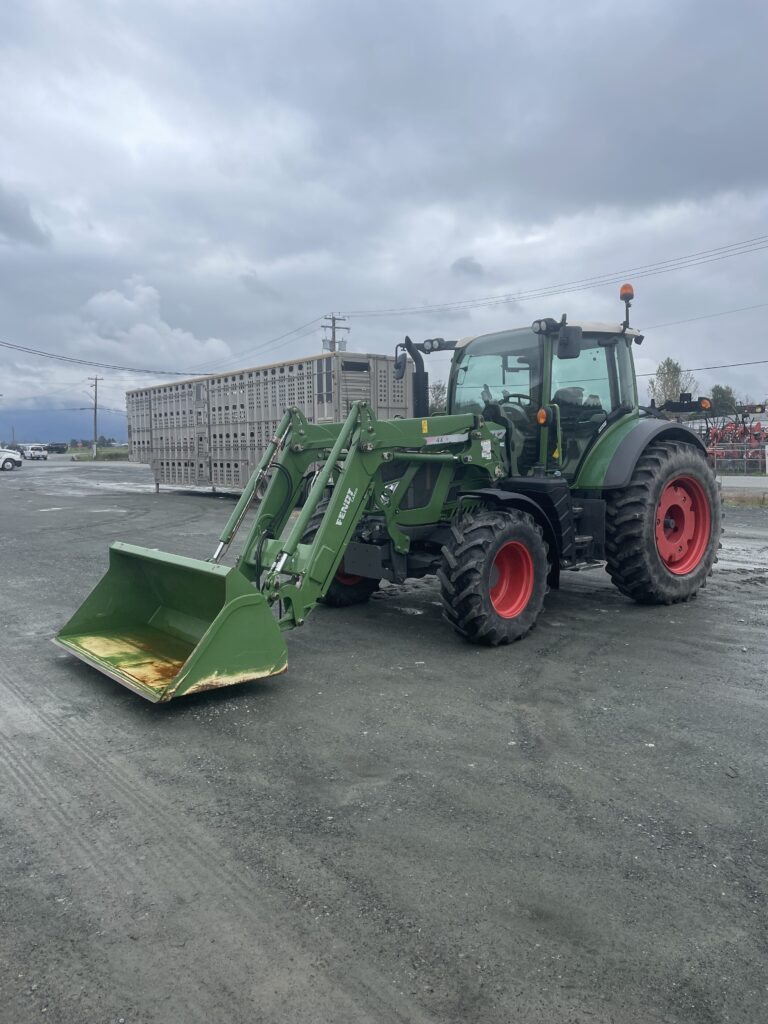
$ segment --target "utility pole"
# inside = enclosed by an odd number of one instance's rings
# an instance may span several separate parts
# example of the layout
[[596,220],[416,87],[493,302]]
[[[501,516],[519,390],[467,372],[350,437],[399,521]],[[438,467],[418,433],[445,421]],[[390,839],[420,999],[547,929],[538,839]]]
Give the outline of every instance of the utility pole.
[[91,386],[94,390],[93,413],[93,460],[95,461],[97,457],[97,440],[98,436],[97,427],[98,397],[98,382],[105,379],[103,377],[95,376],[87,379],[93,381]]
[[324,342],[328,342],[329,346],[329,351],[334,354],[337,350],[337,340],[336,331],[350,331],[350,327],[336,326],[341,322],[346,321],[347,317],[341,316],[333,313],[324,317],[323,329],[330,329],[331,333],[330,339],[324,337]]

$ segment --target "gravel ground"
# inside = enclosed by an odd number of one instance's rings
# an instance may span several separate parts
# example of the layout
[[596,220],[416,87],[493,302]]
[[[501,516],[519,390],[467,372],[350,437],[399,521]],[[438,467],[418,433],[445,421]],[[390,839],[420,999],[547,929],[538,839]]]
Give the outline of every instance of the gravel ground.
[[105,571],[108,545],[115,538],[207,558],[232,500],[200,494],[155,493],[144,466],[79,464],[55,457],[0,476],[2,769],[0,895],[0,1021],[4,1024],[177,1024],[428,1022],[522,1022],[526,1024],[763,1023],[768,992],[765,831],[768,617],[768,509],[729,509],[721,565],[698,601],[674,608],[639,608],[620,597],[602,571],[566,575],[531,636],[510,649],[484,650],[465,644],[442,624],[434,581],[383,590],[370,604],[343,611],[320,608],[288,640],[290,668],[281,678],[153,706],[62,652],[48,641]]

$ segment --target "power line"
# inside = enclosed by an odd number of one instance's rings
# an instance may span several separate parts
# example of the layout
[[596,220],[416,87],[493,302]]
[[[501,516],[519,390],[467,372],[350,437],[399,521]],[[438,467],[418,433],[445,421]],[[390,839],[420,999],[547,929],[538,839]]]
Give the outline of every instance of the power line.
[[[696,367],[684,369],[680,372],[694,372],[710,370],[738,368],[748,366],[768,364],[768,359],[759,360],[735,363]],[[649,377],[656,376],[658,371],[643,373],[636,374],[637,377]]]
[[433,305],[365,311],[352,311],[349,316],[380,316],[393,314],[441,310],[458,310],[507,303],[511,301],[527,301],[614,284],[628,276],[642,277],[653,276],[724,259],[768,248],[768,236],[762,236],[755,241],[761,244],[752,244],[752,240],[682,257],[605,274],[527,291]]
[[449,304],[374,311],[366,313],[347,312],[350,318],[364,318],[411,315],[426,312],[457,312],[479,308],[488,308],[513,302],[529,302],[619,284],[631,275],[634,279],[656,276],[678,270],[714,262],[747,252],[760,251],[768,248],[768,244],[740,252],[688,263],[677,266],[642,272],[628,270],[592,283],[578,284],[528,292],[513,293],[476,300],[468,300],[460,304]]
[[32,348],[5,341],[0,341],[0,347],[67,363],[120,371],[124,371],[141,374],[150,374],[166,376],[180,376],[180,371],[154,370],[146,368],[130,367],[84,359]]
[[758,304],[706,314],[679,320],[650,326],[642,330],[648,331],[666,327],[684,324],[706,319],[714,318],[731,314],[762,308],[768,307],[768,302]]
[[[614,272],[543,287],[527,291],[439,304],[381,309],[347,311],[345,316],[358,318],[402,315],[425,312],[456,311],[551,297],[615,284],[630,275],[639,278],[654,276],[768,249],[768,234],[730,244]],[[129,374],[179,377],[189,375],[210,375],[213,367],[227,364],[268,348],[281,348],[280,342],[288,343],[298,341],[312,333],[324,318],[319,316],[306,323],[265,341],[252,348],[239,351],[209,365],[209,370],[200,369],[201,364],[174,371],[113,364],[55,353],[0,340],[0,347],[61,362],[105,369]],[[762,308],[765,303],[736,310],[721,312],[658,325],[648,330],[755,308]]]
[[[643,328],[644,332],[660,329],[665,327],[698,321],[766,307],[768,302],[728,310],[715,312],[695,317],[654,325],[647,328]],[[690,368],[682,372],[694,372],[705,370],[738,368],[746,366],[768,364],[768,359]],[[44,392],[36,395],[24,396],[14,400],[19,401],[33,400],[46,397],[65,388],[61,388],[50,392]],[[81,411],[87,407],[56,407],[50,411]],[[103,411],[124,415],[126,411],[102,407]],[[655,376],[656,371],[636,374],[637,377],[646,377]],[[120,385],[111,385],[116,388]],[[83,382],[78,380],[77,384]]]
[[[93,407],[92,405],[85,407],[52,407],[46,411],[52,412],[69,411],[92,411]],[[126,409],[119,410],[110,408],[100,405],[98,410],[101,412],[106,412],[121,415],[126,415]]]
[[455,311],[504,304],[514,301],[526,301],[595,288],[617,283],[624,278],[630,276],[641,278],[659,275],[723,260],[768,248],[768,234],[735,243],[674,258],[603,274],[520,292],[428,305],[393,307],[383,309],[353,310],[344,311],[347,316],[360,318],[399,315],[424,312]]
[[[191,373],[205,375],[210,372],[199,368],[202,364],[175,371],[135,367],[90,360],[20,345],[5,341],[0,341],[0,347],[27,354],[73,364],[112,370],[116,372],[133,374],[180,377]],[[253,348],[232,353],[232,355],[208,365],[214,367],[273,346],[287,338],[298,340],[307,334],[300,334],[298,338],[290,337],[310,327],[314,330],[324,318],[319,315],[312,320],[289,331],[261,343]]]
[[[207,364],[213,366],[220,365],[224,362],[228,362],[235,358],[239,358],[250,355],[269,347],[276,346],[277,343],[310,327],[314,330],[314,324],[319,326],[324,317],[319,315],[308,322],[269,340],[260,343],[255,347],[234,352],[230,358]],[[196,367],[188,367],[184,372],[191,372],[198,368],[200,364]],[[290,340],[298,340],[295,337]],[[306,333],[312,333],[311,330]],[[301,335],[302,338],[307,335]]]
[[[688,368],[682,369],[682,373],[712,370],[738,368],[749,366],[768,364],[768,359]],[[92,411],[93,405],[86,407],[52,407],[48,410],[52,412],[71,411]],[[123,416],[127,414],[125,409],[117,409],[101,406],[101,411]],[[658,371],[650,371],[652,372],[636,373],[635,377],[642,378],[656,376]],[[46,397],[46,393],[34,396],[26,396],[26,398],[14,399],[17,401],[32,400]],[[742,309],[762,308],[763,303],[759,306],[751,307],[742,307]],[[675,323],[685,323],[691,321],[683,320]],[[725,314],[709,314],[709,316],[716,316]],[[736,312],[742,310],[726,311],[727,312]],[[668,326],[664,324],[655,327]],[[692,320],[704,318],[691,318]],[[648,330],[657,328],[648,328]]]
[[269,347],[274,351],[280,350],[287,345],[301,340],[311,335],[319,329],[322,318],[319,317],[303,326],[310,328],[298,334],[291,332],[293,336],[284,335],[279,337],[289,339],[279,344],[275,344],[276,339],[264,343],[257,348],[238,352],[225,359],[208,364],[208,370],[194,370],[190,368],[184,371],[179,371],[177,376],[181,377],[196,376],[211,376],[228,372],[227,368],[233,364],[243,367],[243,358],[247,355],[253,355],[260,349]]

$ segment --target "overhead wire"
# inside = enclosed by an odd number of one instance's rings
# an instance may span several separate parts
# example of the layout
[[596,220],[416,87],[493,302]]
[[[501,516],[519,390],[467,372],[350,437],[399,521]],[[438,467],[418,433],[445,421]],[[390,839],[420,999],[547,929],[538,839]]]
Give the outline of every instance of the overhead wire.
[[[768,364],[768,359],[741,362],[686,368],[681,371],[682,373],[722,369],[729,369],[750,366]],[[653,372],[636,373],[636,377],[649,377],[656,376],[658,371],[651,371]]]
[[[654,330],[715,318],[768,307],[768,303],[759,303],[726,310],[718,311],[693,317],[651,325],[642,329],[644,333]],[[709,367],[690,368],[690,372],[701,370],[739,368],[744,366],[768,364],[768,360],[755,360],[743,362],[722,364]],[[78,385],[85,381],[75,381],[65,386],[43,394],[24,396],[15,400],[20,401],[32,400],[54,394]],[[638,377],[654,376],[654,373],[638,373]],[[119,384],[106,384],[105,387],[119,388]]]
[[[70,411],[93,411],[93,405],[89,406],[81,407],[53,407],[47,410],[51,412]],[[122,415],[126,415],[126,409],[119,410],[104,406],[99,403],[98,410],[99,414],[103,412],[112,413]]]
[[9,342],[0,340],[0,347],[67,363],[120,371],[127,371],[140,374],[151,374],[159,376],[180,376],[179,371],[171,371],[145,368],[131,367],[91,360],[87,360],[72,356],[24,346]]
[[[356,318],[394,316],[424,312],[455,311],[537,299],[602,287],[615,283],[631,275],[637,278],[649,277],[732,258],[736,256],[768,249],[768,235],[762,235],[741,241],[636,267],[525,291],[438,304],[382,309],[345,311],[344,315]],[[89,360],[0,340],[0,347],[26,354],[73,364],[108,369],[121,374],[179,377],[187,375],[209,375],[212,368],[270,348],[281,348],[314,332],[324,317],[318,316],[302,325],[250,348],[234,352],[226,358],[208,364],[209,370],[200,369],[203,363],[180,370],[153,369]],[[654,326],[647,330],[716,316],[727,315],[730,311],[720,312]],[[742,309],[762,308],[763,303]]]
[[768,236],[758,236],[754,239],[663,261],[534,289],[444,303],[362,310],[343,310],[345,316],[359,318],[391,316],[429,312],[451,312],[531,300],[592,289],[618,283],[626,277],[645,278],[720,261],[738,256],[768,249]]
[[[145,367],[135,367],[84,359],[34,348],[0,340],[0,347],[43,358],[74,364],[111,370],[122,374],[166,376],[180,377],[191,373],[206,374],[208,371],[193,367],[177,370],[152,369]],[[225,359],[206,364],[213,367],[270,347],[283,347],[277,343],[287,338],[292,342],[313,333],[324,317],[316,317],[311,321],[279,336],[268,340],[253,348],[233,353]],[[291,337],[308,327],[312,328],[297,337]]]
[[679,320],[667,322],[646,327],[642,330],[647,331],[690,323],[697,321],[714,318],[737,313],[747,311],[768,307],[768,302],[767,302],[706,314],[700,315]]
[[[319,326],[324,317],[319,315],[308,322],[282,334],[263,342],[253,347],[233,352],[231,357],[226,360],[220,360],[216,362],[205,364],[211,366],[221,365],[222,362],[227,362],[231,358],[238,358],[253,354],[266,348],[273,347],[284,347],[277,344],[285,339],[290,338],[291,341],[299,339],[291,337],[308,328],[313,328],[306,333],[311,333],[316,329],[315,325]],[[189,372],[199,368],[200,364],[195,365],[197,366],[188,367],[185,372]],[[301,337],[307,336],[303,333]]]

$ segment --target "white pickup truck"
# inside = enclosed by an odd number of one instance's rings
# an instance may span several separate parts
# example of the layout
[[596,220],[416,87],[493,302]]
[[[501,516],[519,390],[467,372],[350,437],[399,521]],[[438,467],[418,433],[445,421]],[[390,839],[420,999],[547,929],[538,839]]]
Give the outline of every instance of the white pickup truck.
[[35,460],[47,460],[48,456],[48,450],[41,444],[21,445],[21,454],[24,459]]

